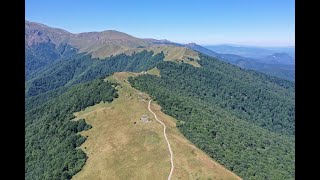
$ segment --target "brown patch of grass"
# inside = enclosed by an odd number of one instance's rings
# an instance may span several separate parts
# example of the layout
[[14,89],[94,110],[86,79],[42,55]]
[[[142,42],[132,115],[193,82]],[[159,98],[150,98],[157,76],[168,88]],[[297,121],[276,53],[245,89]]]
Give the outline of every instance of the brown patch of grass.
[[153,68],[146,72],[149,74],[154,75],[155,75],[159,77],[160,77],[160,72],[156,67],[154,68]]

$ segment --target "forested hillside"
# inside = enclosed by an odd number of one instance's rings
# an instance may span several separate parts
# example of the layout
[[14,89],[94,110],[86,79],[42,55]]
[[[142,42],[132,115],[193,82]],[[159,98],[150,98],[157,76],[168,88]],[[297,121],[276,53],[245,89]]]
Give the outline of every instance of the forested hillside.
[[79,51],[75,48],[72,48],[70,45],[66,44],[61,44],[58,46],[52,43],[40,43],[32,46],[26,46],[25,51],[25,73],[26,79],[29,79],[31,75],[37,72],[45,67],[50,65],[54,63],[56,61],[62,58],[69,58],[77,53]]
[[153,56],[153,51],[143,51],[139,53],[136,53],[131,56],[123,54],[101,60],[97,59],[92,59],[90,55],[77,54],[68,59],[66,58],[55,63],[43,70],[30,80],[26,82],[26,109],[30,109],[63,92],[69,87],[75,84],[89,81],[98,78],[108,76],[115,72],[127,71],[136,72],[144,71],[150,69],[155,66],[156,63],[163,60],[164,56],[162,52]]
[[107,102],[111,102],[117,95],[116,91],[111,85],[111,84],[100,79],[98,79],[90,82],[79,84],[69,89],[61,95],[43,104],[32,110],[26,112],[25,117],[25,129],[26,133],[25,142],[25,162],[26,160],[25,173],[26,179],[34,180],[37,179],[69,179],[82,168],[86,161],[87,157],[83,151],[77,148],[84,142],[86,138],[79,135],[76,133],[84,130],[89,129],[90,125],[86,124],[84,120],[76,121],[71,121],[74,117],[73,113],[82,110],[86,107],[91,106],[102,101]]
[[294,84],[291,82],[234,66],[201,54],[200,68],[196,68],[186,64],[178,64],[170,62],[161,62],[156,66],[160,71],[160,77],[151,75],[144,75],[129,79],[130,83],[139,90],[147,92],[162,106],[164,112],[179,120],[177,126],[185,136],[212,157],[245,179],[294,179],[294,141],[295,127]]
[[87,107],[103,101],[111,102],[113,98],[117,96],[115,89],[107,82],[103,82],[102,78],[118,71],[133,71],[138,72],[150,69],[157,63],[164,58],[163,53],[155,55],[151,52],[144,51],[130,56],[122,54],[102,60],[92,59],[90,55],[78,54],[71,56],[61,58],[47,65],[42,69],[33,73],[31,78],[26,82],[26,119],[25,123],[26,131],[26,136],[25,140],[26,146],[26,179],[49,179],[59,177],[63,179],[70,179],[75,173],[79,171],[86,161],[86,155],[79,149],[75,149],[85,141],[85,137],[75,134],[78,132],[87,129],[89,126],[83,121],[78,122],[70,121],[74,117],[72,113],[79,111]]

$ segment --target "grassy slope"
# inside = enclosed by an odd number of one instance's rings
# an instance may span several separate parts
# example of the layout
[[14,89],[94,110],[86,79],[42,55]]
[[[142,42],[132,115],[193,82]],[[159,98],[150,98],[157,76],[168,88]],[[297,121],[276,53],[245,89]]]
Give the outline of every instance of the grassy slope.
[[[127,77],[137,75],[133,73],[117,73],[107,79],[116,81],[121,85],[117,87],[120,98],[109,104],[99,104],[82,111],[75,114],[79,118],[85,118],[87,122],[94,127],[87,131],[80,133],[89,137],[81,147],[86,152],[89,157],[86,164],[80,172],[73,177],[73,179],[102,179],[106,177],[113,179],[166,179],[170,170],[170,157],[162,132],[162,127],[154,118],[147,108],[147,100],[149,96],[131,87],[127,81]],[[167,126],[167,134],[173,150],[175,167],[172,179],[222,179],[238,179],[240,178],[220,165],[200,150],[192,145],[176,128],[176,120],[160,111],[160,106],[154,103],[151,108],[157,115]],[[151,122],[147,123],[140,121],[140,117],[145,114],[148,115]]]
[[39,106],[34,109],[25,112],[25,179],[29,180],[48,179],[69,179],[80,170],[85,163],[87,157],[85,153],[77,148],[85,141],[85,138],[76,133],[87,129],[84,121],[73,122],[69,121],[74,117],[73,113],[102,101],[107,102],[111,102],[117,95],[115,90],[110,83],[103,82],[103,80],[97,79],[86,83],[82,83],[69,88],[66,92]]
[[149,74],[154,75],[155,75],[159,77],[160,77],[160,72],[156,67],[154,68],[153,68],[146,72]]
[[200,59],[199,56],[198,52],[192,50],[185,47],[181,47],[172,45],[152,45],[154,46],[150,46],[143,48],[135,48],[125,51],[125,53],[129,55],[133,53],[134,52],[140,52],[144,50],[151,51],[153,51],[155,55],[156,54],[160,53],[162,50],[165,56],[164,60],[167,61],[174,61],[183,62],[189,64],[190,64],[196,67],[200,67],[200,65],[197,61]]

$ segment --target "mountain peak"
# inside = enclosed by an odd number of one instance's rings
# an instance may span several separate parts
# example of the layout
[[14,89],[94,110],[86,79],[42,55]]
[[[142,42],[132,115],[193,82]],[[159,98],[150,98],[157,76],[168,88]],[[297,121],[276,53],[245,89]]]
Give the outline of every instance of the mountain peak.
[[57,28],[53,28],[40,23],[33,22],[25,20],[25,44],[29,46],[35,44],[46,42],[51,42],[55,44],[59,44],[63,42],[67,39],[73,34],[65,30]]
[[139,38],[136,38],[130,35],[119,31],[113,30],[104,30],[106,31],[96,32],[87,32],[75,34],[75,37],[80,38],[84,38],[88,41],[97,40],[104,40],[102,41],[111,40],[136,40]]

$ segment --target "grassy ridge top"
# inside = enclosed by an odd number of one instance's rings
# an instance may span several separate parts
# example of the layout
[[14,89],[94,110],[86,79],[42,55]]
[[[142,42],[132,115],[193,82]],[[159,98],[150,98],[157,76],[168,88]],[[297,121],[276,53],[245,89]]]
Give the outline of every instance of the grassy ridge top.
[[[92,125],[92,129],[82,132],[81,134],[89,137],[81,147],[87,154],[89,158],[82,171],[75,175],[72,179],[96,179],[108,177],[110,179],[166,179],[170,170],[170,155],[163,134],[163,127],[156,121],[151,113],[147,110],[149,96],[131,87],[127,80],[128,77],[137,76],[137,73],[118,72],[107,78],[108,81],[118,84],[117,88],[119,96],[116,100],[111,103],[102,103],[76,113],[77,117],[81,119],[84,118],[88,123]],[[179,131],[176,127],[176,120],[160,111],[161,107],[153,102],[151,108],[157,115],[167,126],[167,135],[171,144],[174,157],[174,164],[173,179],[240,179],[240,178],[216,162],[188,141]]]
[[134,52],[140,52],[144,50],[151,51],[152,51],[156,54],[163,52],[165,57],[164,60],[167,61],[174,61],[183,62],[189,64],[190,64],[196,67],[200,67],[200,65],[197,61],[200,59],[199,56],[198,52],[192,50],[185,47],[181,47],[172,45],[154,45],[149,47],[137,48],[131,49],[125,52],[127,54],[131,54]]

